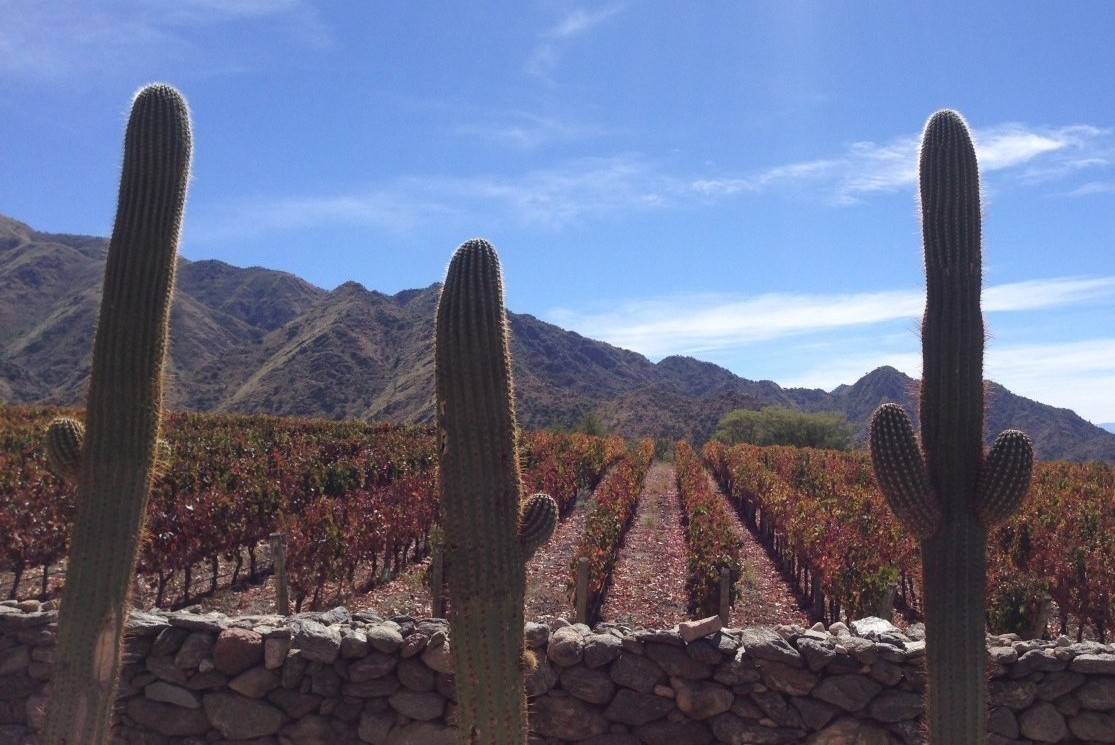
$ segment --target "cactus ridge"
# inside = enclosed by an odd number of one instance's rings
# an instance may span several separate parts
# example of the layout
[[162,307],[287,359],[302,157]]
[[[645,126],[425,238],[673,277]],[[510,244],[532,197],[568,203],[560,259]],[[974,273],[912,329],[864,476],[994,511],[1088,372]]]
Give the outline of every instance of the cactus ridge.
[[1023,432],[1016,430],[1007,430],[999,435],[987,454],[981,474],[976,494],[977,517],[986,528],[1006,519],[1021,505],[1029,488],[1033,463],[1033,452],[1031,442]]
[[94,346],[76,503],[65,589],[59,615],[54,676],[43,738],[48,745],[101,744],[109,738],[130,587],[156,455],[156,443],[161,426],[162,376],[178,242],[186,194],[192,142],[188,109],[181,95],[168,85],[156,84],[143,88],[134,98],[126,131],[117,210],[105,269],[103,293]]
[[529,559],[552,535],[558,520],[558,506],[555,500],[547,494],[537,493],[530,496],[523,505],[519,534],[523,549],[525,561]]
[[67,417],[61,417],[53,420],[47,428],[47,455],[49,468],[56,476],[68,481],[76,481],[80,470],[85,433],[84,425],[78,420]]
[[905,411],[897,404],[884,404],[877,409],[871,418],[869,440],[873,466],[880,488],[896,516],[905,528],[923,540],[933,535],[939,528],[942,516],[940,506],[930,487],[923,459],[914,437],[913,427]]

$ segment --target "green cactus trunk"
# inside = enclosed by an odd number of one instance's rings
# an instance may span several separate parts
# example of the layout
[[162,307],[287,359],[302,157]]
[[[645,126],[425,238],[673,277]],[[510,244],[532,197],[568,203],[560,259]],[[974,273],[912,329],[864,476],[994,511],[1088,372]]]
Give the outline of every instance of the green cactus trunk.
[[117,686],[127,604],[152,473],[161,421],[162,376],[178,240],[186,192],[191,148],[190,122],[186,103],[172,87],[154,84],[136,94],[127,128],[118,207],[108,255],[99,321],[96,334],[77,493],[78,498],[60,614],[51,696],[46,715],[45,742],[52,745],[107,742]]
[[929,121],[923,134],[919,173],[927,291],[926,307],[922,326],[923,370],[920,409],[922,440],[930,486],[937,495],[944,517],[939,532],[922,543],[929,685],[928,723],[935,743],[979,743],[986,739],[985,631],[985,561],[986,531],[978,522],[974,508],[983,453],[984,388],[983,383],[984,330],[980,305],[982,272],[979,176],[975,151],[963,119],[953,112],[940,112]]
[[472,240],[459,247],[451,261],[437,311],[435,357],[440,443],[439,473],[448,589],[451,603],[450,640],[455,658],[461,741],[468,743],[523,743],[526,738],[526,704],[521,668],[525,584],[524,549],[519,539],[520,483],[510,362],[499,260],[493,248],[486,241]]

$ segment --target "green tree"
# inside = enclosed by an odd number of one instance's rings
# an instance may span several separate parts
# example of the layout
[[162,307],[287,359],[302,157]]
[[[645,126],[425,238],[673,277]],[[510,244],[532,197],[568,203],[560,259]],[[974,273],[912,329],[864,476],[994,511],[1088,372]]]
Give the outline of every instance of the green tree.
[[849,449],[852,444],[852,436],[843,414],[836,412],[809,413],[780,407],[768,407],[761,410],[736,409],[721,418],[714,437],[728,445],[744,442],[762,446],[775,445],[837,449]]

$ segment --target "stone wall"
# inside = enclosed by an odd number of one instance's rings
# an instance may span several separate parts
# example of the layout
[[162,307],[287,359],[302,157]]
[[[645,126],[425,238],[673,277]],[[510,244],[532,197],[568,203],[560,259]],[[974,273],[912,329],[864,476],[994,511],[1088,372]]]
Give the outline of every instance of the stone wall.
[[[534,742],[645,743],[923,743],[920,727],[924,681],[924,636],[917,625],[904,633],[879,618],[806,630],[799,627],[723,629],[712,619],[667,631],[633,631],[617,625],[585,626],[526,624],[525,637],[535,665],[527,680]],[[118,704],[119,742],[140,744],[249,742],[253,744],[454,743],[455,694],[447,625],[443,620],[379,617],[338,608],[325,613],[234,618],[186,612],[133,613],[129,623],[126,658]],[[1115,742],[1115,645],[1022,641],[1010,636],[989,637],[990,742]],[[35,743],[50,675],[56,613],[52,603],[0,603],[0,745]]]

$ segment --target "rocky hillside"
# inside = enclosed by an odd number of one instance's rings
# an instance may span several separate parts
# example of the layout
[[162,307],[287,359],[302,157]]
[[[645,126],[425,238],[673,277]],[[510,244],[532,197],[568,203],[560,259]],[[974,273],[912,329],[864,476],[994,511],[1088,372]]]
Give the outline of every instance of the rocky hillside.
[[[428,422],[433,416],[432,327],[439,285],[388,296],[349,282],[327,292],[287,273],[260,268],[237,268],[218,261],[180,261],[172,318],[167,402],[170,407],[217,412],[254,412],[317,417]],[[640,355],[562,329],[525,314],[509,313],[519,418],[524,427],[575,426],[588,415],[622,435],[691,440],[698,444],[710,437],[720,416],[733,408],[781,405],[812,411],[841,411],[862,435],[869,414],[881,402],[896,401],[915,411],[916,381],[891,368],[881,368],[833,391],[786,389],[771,381],[748,381],[718,366],[686,357],[668,357],[655,364]],[[79,405],[86,386],[106,248],[102,238],[41,233],[12,219],[0,217],[0,402]],[[987,429],[992,435],[1010,426],[1030,433],[1041,458],[1115,460],[1115,436],[1069,412],[1025,399],[991,383]]]

